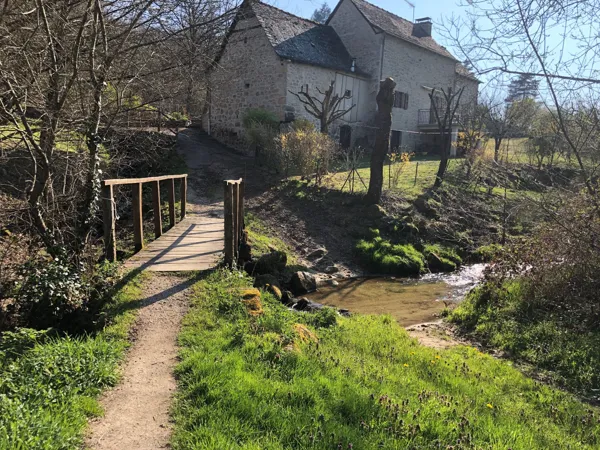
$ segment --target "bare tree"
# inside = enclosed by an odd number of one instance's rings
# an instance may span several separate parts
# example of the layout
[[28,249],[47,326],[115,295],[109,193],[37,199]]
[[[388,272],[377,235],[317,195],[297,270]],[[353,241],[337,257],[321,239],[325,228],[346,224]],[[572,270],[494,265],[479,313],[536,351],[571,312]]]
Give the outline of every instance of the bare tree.
[[347,94],[341,95],[335,93],[335,81],[332,81],[327,89],[323,92],[317,86],[316,89],[321,96],[323,96],[322,100],[312,95],[307,91],[296,92],[288,91],[292,94],[297,97],[299,101],[303,104],[306,111],[312,116],[319,120],[321,133],[327,134],[329,130],[329,126],[335,121],[341,118],[354,108],[356,105],[354,104],[348,108],[344,108],[344,101],[353,97]]
[[380,88],[376,98],[378,107],[376,119],[377,130],[374,147],[371,157],[370,168],[370,176],[368,192],[365,198],[366,202],[373,204],[377,204],[381,201],[381,197],[383,186],[383,167],[386,154],[388,153],[392,120],[392,110],[394,98],[394,90],[397,83],[390,77],[380,82]]
[[573,111],[584,104],[589,112],[588,106],[595,105],[600,97],[600,80],[596,66],[596,62],[600,49],[597,37],[600,32],[600,23],[597,19],[597,12],[600,7],[600,0],[559,0],[550,2],[527,0],[465,0],[468,4],[467,17],[449,19],[444,26],[446,36],[470,63],[474,70],[480,75],[486,74],[495,75],[501,74],[522,75],[540,81],[540,93],[548,111],[562,134],[569,152],[574,156],[586,190],[592,198],[597,192],[592,175],[596,169],[582,155],[583,146],[582,136],[593,131],[593,119],[590,115],[583,133],[581,128],[568,128]]
[[456,121],[456,113],[460,105],[461,98],[465,88],[463,87],[455,92],[451,87],[446,90],[441,89],[442,97],[436,96],[437,90],[433,89],[429,96],[431,100],[431,106],[435,115],[441,140],[441,158],[434,184],[434,189],[438,188],[442,183],[447,169],[452,143],[452,138],[453,128]]

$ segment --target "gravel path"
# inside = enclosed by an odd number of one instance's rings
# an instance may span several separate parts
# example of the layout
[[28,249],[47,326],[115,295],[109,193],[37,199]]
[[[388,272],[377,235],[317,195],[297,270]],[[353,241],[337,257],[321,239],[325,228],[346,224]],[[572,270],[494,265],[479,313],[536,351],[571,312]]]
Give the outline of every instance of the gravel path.
[[123,378],[118,386],[104,394],[100,400],[105,413],[103,417],[93,421],[90,425],[87,447],[96,450],[144,450],[169,448],[171,427],[169,415],[169,410],[176,387],[173,369],[177,361],[177,348],[176,341],[182,318],[187,310],[190,282],[187,278],[172,275],[154,274],[144,285],[144,304],[140,309],[132,334],[133,342],[123,369]]

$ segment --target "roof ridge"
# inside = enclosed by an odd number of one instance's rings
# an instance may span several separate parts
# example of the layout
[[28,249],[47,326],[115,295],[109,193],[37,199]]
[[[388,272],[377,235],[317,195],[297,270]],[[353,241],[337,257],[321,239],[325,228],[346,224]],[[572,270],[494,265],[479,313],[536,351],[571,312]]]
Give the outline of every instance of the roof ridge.
[[352,2],[357,1],[368,4],[369,5],[386,13],[411,24],[415,23],[398,15],[379,6],[369,2],[365,0],[351,0],[354,1]]
[[282,12],[287,15],[319,26],[327,26],[323,24],[312,20],[301,17],[289,12],[260,0],[256,0],[254,1],[250,1],[250,6],[253,6],[255,4],[260,4],[276,10]]

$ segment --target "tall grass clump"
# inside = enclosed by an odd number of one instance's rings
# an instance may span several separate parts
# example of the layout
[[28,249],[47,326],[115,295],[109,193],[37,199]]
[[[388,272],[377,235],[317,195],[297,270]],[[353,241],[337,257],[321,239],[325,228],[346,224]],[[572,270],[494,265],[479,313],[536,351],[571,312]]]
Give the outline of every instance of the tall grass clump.
[[357,242],[354,249],[355,253],[362,264],[372,273],[387,274],[402,276],[415,276],[425,272],[425,262],[422,254],[418,251],[410,244],[394,244],[380,236],[378,230],[374,230],[374,236],[370,239],[362,239]]

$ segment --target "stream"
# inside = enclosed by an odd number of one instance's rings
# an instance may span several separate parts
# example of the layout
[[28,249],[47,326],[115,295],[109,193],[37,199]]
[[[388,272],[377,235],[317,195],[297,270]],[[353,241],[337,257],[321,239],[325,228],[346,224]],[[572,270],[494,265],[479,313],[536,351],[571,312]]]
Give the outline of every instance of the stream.
[[385,277],[369,278],[355,278],[339,280],[337,286],[325,286],[306,296],[311,300],[327,305],[347,309],[352,312],[367,314],[391,314],[403,327],[433,321],[439,319],[439,314],[448,303],[456,303],[462,301],[468,292],[480,282],[486,265],[481,263],[462,267],[458,272],[448,273],[428,274],[418,279]]

